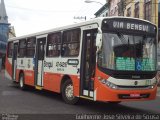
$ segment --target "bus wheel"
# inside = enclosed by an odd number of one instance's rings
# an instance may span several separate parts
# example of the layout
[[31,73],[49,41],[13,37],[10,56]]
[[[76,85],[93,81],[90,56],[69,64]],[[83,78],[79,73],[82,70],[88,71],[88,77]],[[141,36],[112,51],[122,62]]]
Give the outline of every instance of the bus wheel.
[[78,98],[73,95],[73,85],[71,81],[72,80],[68,80],[66,81],[65,81],[62,87],[62,96],[64,101],[68,104],[76,104],[78,102]]
[[24,78],[24,74],[22,73],[21,72],[19,79],[19,87],[23,90],[25,90]]

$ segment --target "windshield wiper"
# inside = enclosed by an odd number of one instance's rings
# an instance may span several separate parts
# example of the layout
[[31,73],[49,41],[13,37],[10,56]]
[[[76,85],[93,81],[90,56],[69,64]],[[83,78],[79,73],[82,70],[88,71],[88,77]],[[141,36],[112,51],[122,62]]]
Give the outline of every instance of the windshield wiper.
[[127,44],[127,41],[123,34],[119,32],[117,32],[117,35],[120,39],[123,44]]
[[124,45],[126,44],[129,51],[129,56],[131,60],[131,55],[132,53],[131,52],[132,48],[131,50],[130,40],[128,36],[128,40],[126,39],[122,33],[118,32],[117,31],[117,35],[121,41]]

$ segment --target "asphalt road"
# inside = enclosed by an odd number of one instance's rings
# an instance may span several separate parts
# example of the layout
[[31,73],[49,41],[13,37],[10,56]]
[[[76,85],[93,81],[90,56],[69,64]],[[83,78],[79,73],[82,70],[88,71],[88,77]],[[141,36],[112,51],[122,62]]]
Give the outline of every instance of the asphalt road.
[[[20,90],[17,85],[12,83],[12,81],[5,79],[3,73],[1,73],[0,76],[0,113],[1,115],[0,120],[2,116],[6,116],[6,114],[17,115],[15,114],[22,115],[29,115],[33,117],[34,116],[40,115],[40,117],[43,113],[43,118],[46,114],[49,118],[48,113],[51,117],[51,115],[58,116],[63,118],[66,117],[64,120],[68,118],[67,117],[62,115],[66,115],[73,114],[72,118],[75,119],[85,118],[87,116],[76,116],[80,114],[84,115],[87,114],[92,114],[92,115],[96,114],[101,115],[123,114],[142,114],[140,115],[149,114],[159,114],[160,116],[160,96],[158,95],[156,99],[156,100],[151,101],[135,102],[124,102],[118,105],[112,105],[108,103],[94,102],[86,100],[80,100],[80,102],[76,105],[69,105],[64,103],[61,97],[61,95],[54,93],[43,91],[33,90],[35,89],[30,88],[25,91]],[[8,117],[12,117],[14,116],[10,116]]]

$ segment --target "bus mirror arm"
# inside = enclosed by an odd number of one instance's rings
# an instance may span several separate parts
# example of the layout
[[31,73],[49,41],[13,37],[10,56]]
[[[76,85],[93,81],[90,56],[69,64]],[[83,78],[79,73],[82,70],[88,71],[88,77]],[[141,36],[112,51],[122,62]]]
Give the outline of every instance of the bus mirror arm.
[[102,31],[99,27],[98,29],[98,33],[97,34],[96,41],[97,53],[100,49],[101,51],[102,43]]
[[99,34],[97,34],[96,42],[97,52],[101,49],[102,45],[102,34],[97,33]]

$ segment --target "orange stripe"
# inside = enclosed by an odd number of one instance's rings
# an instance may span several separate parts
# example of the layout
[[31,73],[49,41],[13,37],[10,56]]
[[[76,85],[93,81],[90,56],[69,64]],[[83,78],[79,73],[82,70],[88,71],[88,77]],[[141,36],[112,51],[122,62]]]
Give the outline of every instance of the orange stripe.
[[8,73],[10,76],[11,78],[12,76],[12,62],[11,64],[6,56],[5,68]]

